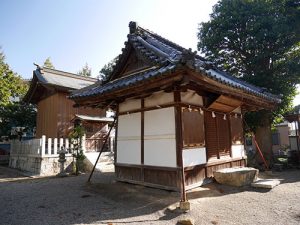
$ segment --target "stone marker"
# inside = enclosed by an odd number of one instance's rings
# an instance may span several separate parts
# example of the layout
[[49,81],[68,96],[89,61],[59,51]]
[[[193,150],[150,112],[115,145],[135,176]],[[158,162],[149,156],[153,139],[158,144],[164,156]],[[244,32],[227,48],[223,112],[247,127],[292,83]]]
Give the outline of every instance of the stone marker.
[[248,167],[234,167],[232,168],[227,168],[216,171],[214,171],[214,177],[217,182],[221,184],[224,184],[234,186],[242,186],[249,185],[254,181],[257,179],[258,174],[259,170],[254,168]]
[[261,188],[271,189],[280,184],[280,181],[279,180],[269,179],[260,179],[262,180],[258,180],[252,183],[251,184],[252,187]]

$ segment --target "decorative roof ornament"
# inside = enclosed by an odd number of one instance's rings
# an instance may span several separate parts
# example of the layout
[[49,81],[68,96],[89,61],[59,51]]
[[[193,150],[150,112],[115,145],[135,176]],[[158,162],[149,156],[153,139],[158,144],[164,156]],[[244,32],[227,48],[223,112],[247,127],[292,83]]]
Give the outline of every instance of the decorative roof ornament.
[[129,24],[129,32],[130,34],[134,34],[137,30],[138,25],[137,22],[131,21]]
[[185,49],[182,52],[181,62],[182,64],[186,64],[190,66],[193,66],[195,62],[195,60],[197,53],[195,50],[193,53],[191,48],[187,49],[189,50]]

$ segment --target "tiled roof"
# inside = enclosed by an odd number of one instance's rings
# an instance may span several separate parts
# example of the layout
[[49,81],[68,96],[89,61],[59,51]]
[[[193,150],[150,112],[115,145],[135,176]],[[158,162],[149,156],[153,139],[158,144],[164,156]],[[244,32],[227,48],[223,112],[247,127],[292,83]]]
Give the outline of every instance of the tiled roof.
[[[131,31],[128,35],[128,41],[126,45],[131,44],[137,53],[141,56],[152,62],[153,67],[148,70],[126,76],[116,80],[112,79],[107,83],[101,86],[94,86],[90,88],[88,87],[83,90],[77,91],[70,97],[74,99],[86,98],[90,96],[95,96],[100,95],[132,86],[137,85],[141,82],[146,82],[151,79],[161,76],[168,71],[173,70],[180,65],[185,65],[191,69],[204,75],[218,82],[243,91],[243,92],[263,98],[269,101],[278,103],[281,101],[280,98],[265,91],[265,89],[254,86],[217,69],[213,64],[202,57],[191,51],[191,49],[188,50],[154,33],[150,31],[137,26],[135,22],[131,22],[129,26],[130,26]],[[119,62],[124,59],[124,53],[119,56]]]
[[48,85],[55,85],[53,86],[68,88],[73,90],[80,89],[95,83],[97,79],[78,75],[66,72],[53,69],[45,68],[39,68],[34,71],[34,74],[37,78],[40,83]]
[[171,71],[175,69],[175,65],[170,64],[165,66],[159,67],[153,67],[149,69],[133,74],[113,80],[106,84],[101,86],[101,85],[98,86],[94,85],[90,87],[92,88],[87,88],[84,90],[79,90],[73,93],[71,97],[72,98],[82,97],[95,96],[103,94],[124,88],[124,87],[128,87],[136,85],[147,80],[154,79],[161,76],[167,72],[167,71]]
[[42,94],[40,89],[45,89],[45,86],[50,86],[56,89],[67,91],[72,92],[70,91],[81,89],[85,87],[89,86],[97,82],[97,79],[88,77],[84,77],[79,75],[66,72],[48,68],[37,66],[37,69],[33,71],[33,77],[30,83],[30,87],[23,100],[23,101],[27,102],[36,103]]

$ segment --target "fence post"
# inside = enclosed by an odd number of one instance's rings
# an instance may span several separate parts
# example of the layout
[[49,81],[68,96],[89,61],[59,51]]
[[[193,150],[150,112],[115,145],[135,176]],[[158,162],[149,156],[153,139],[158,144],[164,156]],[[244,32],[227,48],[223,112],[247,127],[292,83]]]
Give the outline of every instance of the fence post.
[[84,153],[85,151],[86,153],[86,135],[85,133],[82,137],[81,147]]
[[54,138],[54,145],[53,143],[54,147],[54,155],[58,154],[57,153],[57,148],[58,142],[57,138]]
[[46,136],[44,135],[42,135],[41,143],[42,141],[41,145],[42,143],[41,152],[41,156],[44,156],[45,155],[46,143]]
[[50,138],[48,138],[48,155],[51,155],[52,153],[52,139]]
[[14,154],[14,150],[13,150],[15,147],[14,140],[11,140],[10,143],[10,154]]
[[65,140],[65,150],[68,151],[69,154],[69,140],[67,137]]
[[60,138],[59,141],[59,151],[61,151],[61,149],[63,146],[63,138]]

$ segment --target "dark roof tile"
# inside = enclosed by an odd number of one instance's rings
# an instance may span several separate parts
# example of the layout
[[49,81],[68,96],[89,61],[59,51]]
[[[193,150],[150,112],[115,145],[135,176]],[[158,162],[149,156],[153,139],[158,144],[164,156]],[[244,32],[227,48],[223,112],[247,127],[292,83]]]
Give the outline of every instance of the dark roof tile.
[[279,103],[281,100],[276,96],[264,91],[264,89],[258,87],[250,84],[232,76],[214,67],[213,64],[189,49],[188,50],[154,33],[141,27],[137,27],[134,33],[128,34],[128,40],[125,45],[122,55],[119,56],[119,62],[128,50],[130,45],[134,48],[137,53],[148,59],[153,65],[158,66],[145,72],[135,73],[122,78],[110,81],[102,86],[94,87],[91,89],[85,88],[83,91],[74,93],[71,97],[73,99],[97,95],[99,95],[130,86],[139,84],[140,82],[144,82],[151,78],[160,76],[160,75],[173,70],[178,65],[184,63],[192,69],[196,71],[201,72],[208,77],[228,86],[242,90],[247,93],[264,98],[270,101]]

